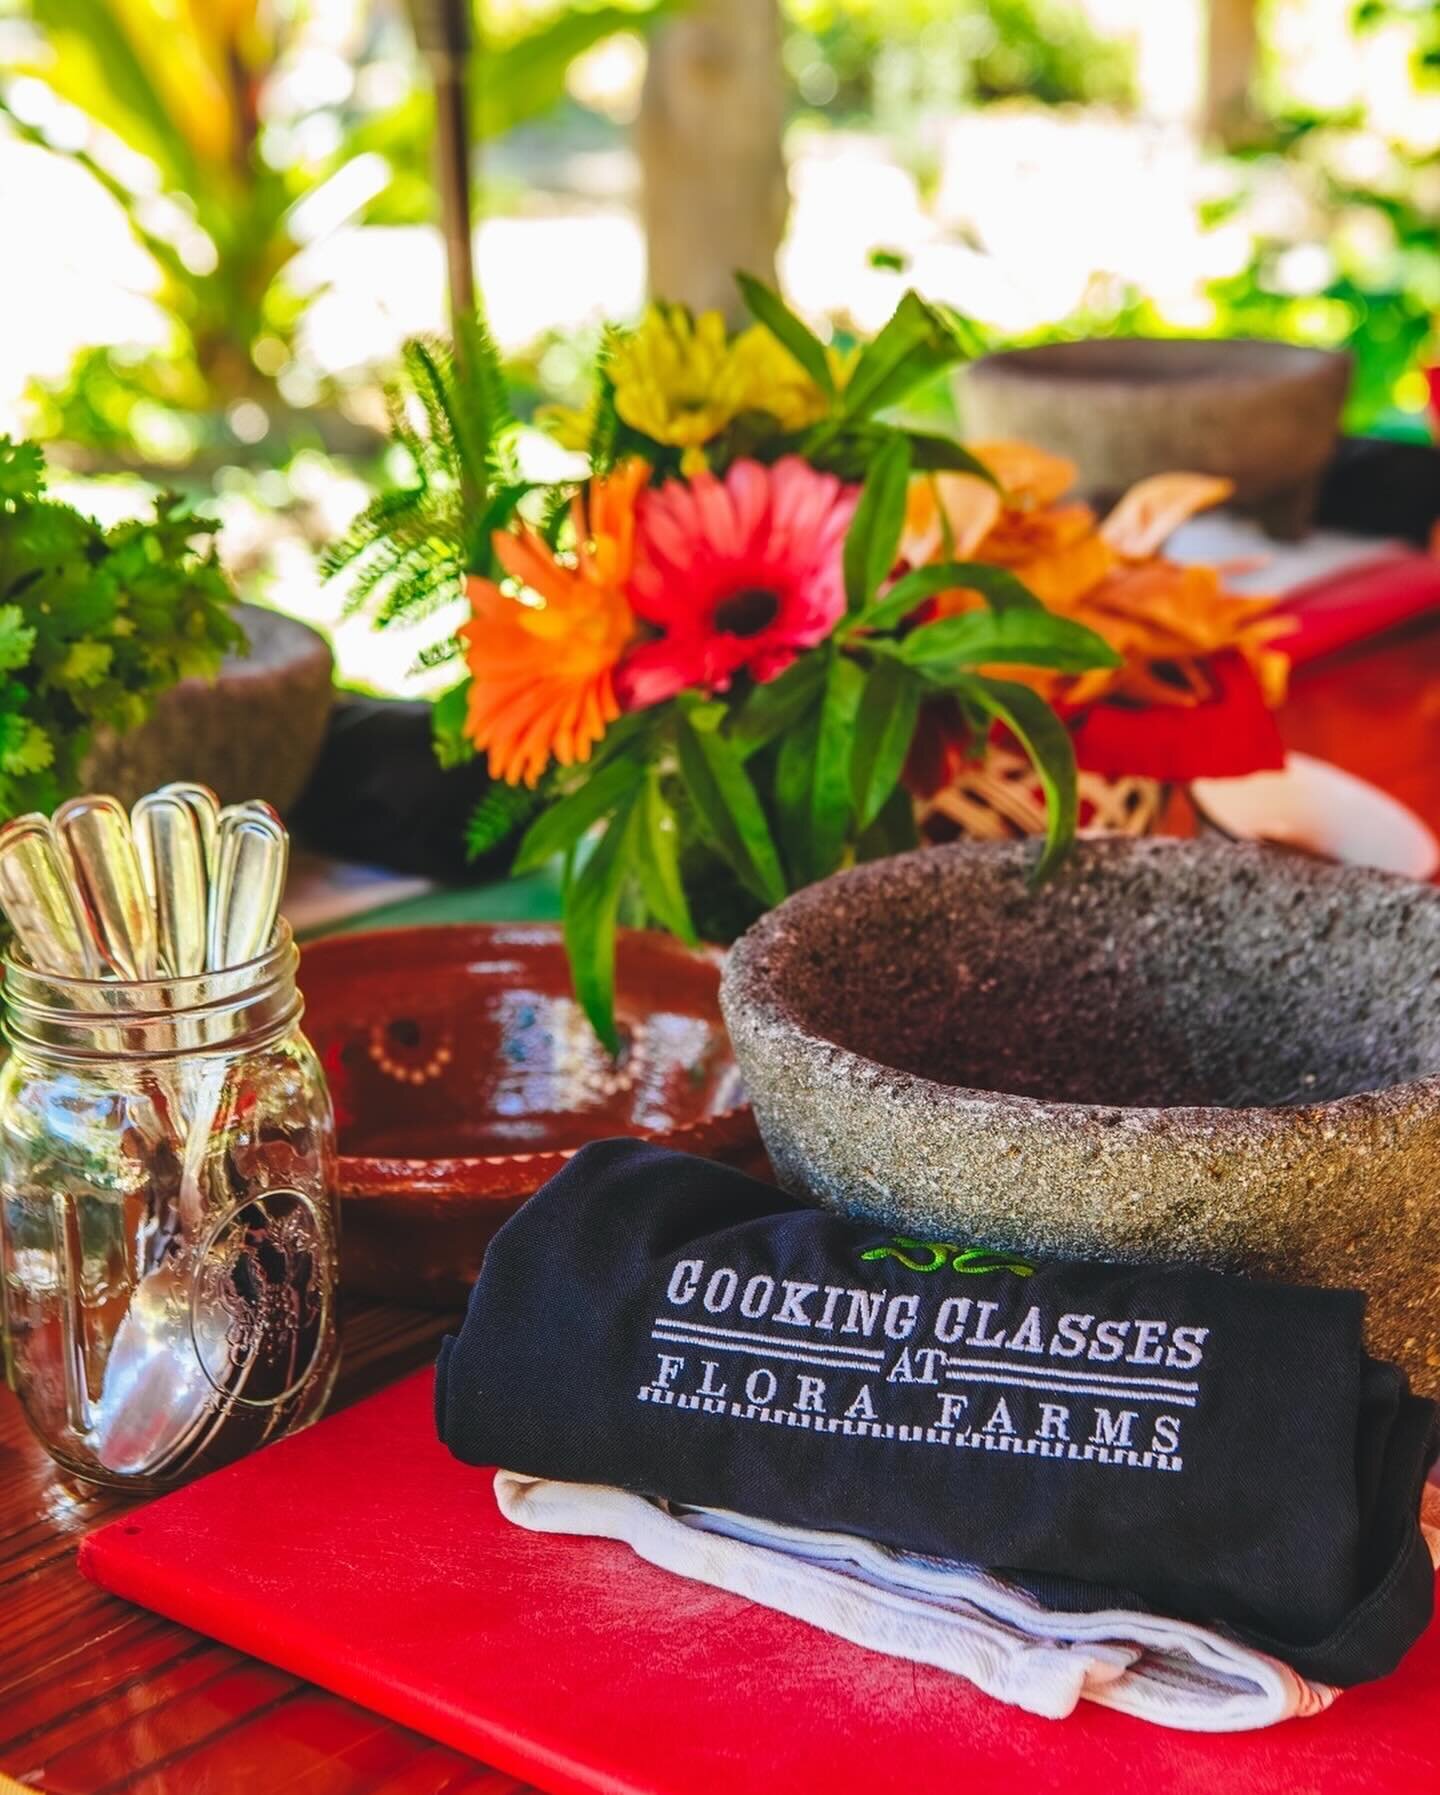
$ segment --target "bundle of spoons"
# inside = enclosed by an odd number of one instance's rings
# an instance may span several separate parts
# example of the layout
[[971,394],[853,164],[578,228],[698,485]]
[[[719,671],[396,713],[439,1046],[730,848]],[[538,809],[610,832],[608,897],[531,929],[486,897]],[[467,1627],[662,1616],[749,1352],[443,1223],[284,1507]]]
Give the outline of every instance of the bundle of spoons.
[[[129,815],[115,797],[91,794],[69,800],[49,819],[35,812],[0,827],[0,901],[25,957],[42,973],[99,983],[186,979],[247,964],[272,942],[288,859],[288,835],[275,809],[260,800],[223,807],[204,785],[176,782],[140,799]],[[221,1362],[227,1319],[222,1312],[192,1315],[185,1247],[200,1236],[205,1206],[201,1177],[227,1074],[223,1056],[201,1056],[197,1065],[152,1070],[151,1090],[181,1163],[176,1216],[162,1218],[154,1185],[135,1258],[143,1268],[110,1346],[98,1406],[77,1389],[72,1405],[83,1413],[98,1456],[109,1469],[131,1475],[154,1475],[194,1433],[218,1398],[201,1361]]]
[[49,819],[35,812],[0,826],[0,903],[26,956],[38,970],[74,979],[142,981],[193,976],[240,965],[264,951],[273,934],[288,861],[288,833],[274,808],[260,799],[221,808],[214,793],[200,784],[174,783],[139,799],[129,815],[114,797],[92,794],[69,799]]

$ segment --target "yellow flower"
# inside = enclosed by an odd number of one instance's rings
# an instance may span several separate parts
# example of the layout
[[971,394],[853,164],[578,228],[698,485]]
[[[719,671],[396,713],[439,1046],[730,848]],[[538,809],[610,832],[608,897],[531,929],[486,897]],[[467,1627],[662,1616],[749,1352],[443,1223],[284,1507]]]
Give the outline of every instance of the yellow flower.
[[720,312],[708,312],[694,318],[682,308],[653,304],[636,330],[616,339],[609,352],[609,365],[617,413],[626,424],[657,442],[688,449],[699,447],[719,434],[743,408],[725,324]]
[[[819,386],[777,338],[765,327],[756,323],[735,339],[731,349],[731,365],[740,411],[761,411],[774,418],[784,432],[797,432],[819,421],[829,410],[829,400]],[[842,358],[830,351],[829,360],[838,387],[845,371]]]
[[570,407],[555,403],[538,407],[535,414],[535,423],[563,448],[576,452],[588,452],[593,438],[598,408],[593,398],[583,407]]
[[[627,425],[654,441],[684,449],[687,472],[705,467],[703,448],[744,412],[764,412],[785,432],[796,432],[821,419],[829,409],[828,397],[773,334],[759,323],[730,339],[720,312],[707,312],[693,318],[684,308],[653,304],[636,330],[618,338],[608,352],[616,412]],[[845,359],[831,352],[830,361],[838,387],[849,369]]]

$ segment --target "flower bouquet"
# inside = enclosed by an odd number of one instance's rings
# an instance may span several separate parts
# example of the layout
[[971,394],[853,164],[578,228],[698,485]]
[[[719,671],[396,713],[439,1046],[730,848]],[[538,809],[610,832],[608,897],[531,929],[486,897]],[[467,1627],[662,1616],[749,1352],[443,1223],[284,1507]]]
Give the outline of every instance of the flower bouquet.
[[469,672],[435,707],[441,758],[484,753],[496,784],[472,823],[472,847],[481,852],[523,824],[516,871],[563,857],[565,933],[577,994],[597,1031],[613,1048],[614,940],[619,920],[652,921],[686,940],[732,938],[768,906],[844,864],[916,845],[915,794],[939,789],[969,757],[1020,756],[1040,795],[1037,879],[1056,866],[1077,826],[1077,745],[1099,757],[1139,710],[1190,715],[1228,678],[1275,686],[1269,629],[1253,602],[1224,596],[1215,570],[1172,570],[1156,553],[1170,527],[1224,489],[1183,475],[1140,487],[1102,524],[1066,496],[1074,471],[1024,445],[969,445],[911,424],[901,409],[915,390],[973,351],[968,325],[910,292],[877,336],[843,355],[822,341],[763,284],[740,277],[752,324],[732,333],[719,317],[656,304],[636,328],[606,335],[590,408],[538,419],[578,460],[575,478],[540,487],[521,478],[498,365],[482,330],[468,326],[451,357],[433,344],[406,350],[410,389],[392,408],[416,475],[410,489],[379,498],[331,557],[387,622],[435,602],[463,576],[471,613],[453,645]]

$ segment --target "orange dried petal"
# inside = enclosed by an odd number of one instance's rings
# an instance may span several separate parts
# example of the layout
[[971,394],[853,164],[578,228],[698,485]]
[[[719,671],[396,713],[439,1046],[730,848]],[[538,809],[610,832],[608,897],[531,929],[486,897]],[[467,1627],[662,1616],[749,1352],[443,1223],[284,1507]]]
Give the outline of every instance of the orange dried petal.
[[1097,535],[1087,534],[1053,549],[1012,565],[1012,570],[1044,605],[1067,613],[1107,575],[1114,562],[1113,552]]
[[1102,524],[1100,533],[1119,555],[1130,560],[1142,560],[1156,554],[1175,530],[1199,512],[1221,503],[1234,492],[1233,480],[1199,473],[1173,472],[1152,476],[1131,487]]
[[1003,440],[966,444],[970,451],[995,475],[1009,502],[1034,507],[1048,505],[1058,499],[1074,485],[1078,471],[1075,463],[1024,442]]
[[1000,519],[1002,508],[1001,495],[993,485],[977,476],[951,472],[935,474],[933,480],[940,513],[941,551],[948,558],[963,560],[971,557]]

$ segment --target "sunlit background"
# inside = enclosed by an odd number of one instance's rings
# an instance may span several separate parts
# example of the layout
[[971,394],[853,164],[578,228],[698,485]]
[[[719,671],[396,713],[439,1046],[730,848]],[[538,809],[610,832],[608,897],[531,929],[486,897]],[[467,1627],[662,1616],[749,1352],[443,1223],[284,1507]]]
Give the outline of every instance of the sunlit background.
[[[1440,300],[1440,23],[1430,0],[784,0],[778,56],[790,205],[776,268],[793,305],[836,333],[875,328],[908,284],[969,314],[997,342],[1106,330],[1267,335],[1350,347],[1357,359],[1350,428],[1423,438]],[[408,671],[423,640],[454,625],[444,612],[400,642],[342,614],[343,594],[318,579],[314,556],[386,477],[383,384],[403,338],[446,327],[445,269],[432,176],[433,101],[404,0],[0,0],[0,429],[47,438],[89,510],[114,518],[165,482],[206,493],[223,519],[223,550],[247,597],[301,614],[332,633],[344,682],[393,692],[425,689]],[[478,0],[473,102],[476,266],[490,325],[512,364],[522,415],[548,399],[577,400],[602,319],[633,317],[645,302],[647,255],[636,125],[649,57],[685,6]]]

